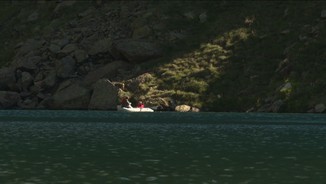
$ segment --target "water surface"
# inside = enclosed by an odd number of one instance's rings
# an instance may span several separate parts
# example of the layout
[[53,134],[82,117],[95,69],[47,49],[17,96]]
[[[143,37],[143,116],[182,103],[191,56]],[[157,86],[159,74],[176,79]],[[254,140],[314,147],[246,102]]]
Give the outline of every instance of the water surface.
[[180,184],[237,183],[243,184],[248,183],[266,184],[273,183],[308,183],[319,184],[326,182],[326,155],[325,116],[312,114],[257,114],[221,113],[128,113],[97,111],[0,111],[0,184],[23,183],[35,184],[54,183],[172,183]]

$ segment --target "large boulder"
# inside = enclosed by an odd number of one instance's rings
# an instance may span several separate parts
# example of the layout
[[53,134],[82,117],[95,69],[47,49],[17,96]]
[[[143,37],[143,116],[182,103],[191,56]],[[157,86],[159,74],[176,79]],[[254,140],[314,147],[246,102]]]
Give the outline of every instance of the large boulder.
[[45,40],[38,40],[34,39],[30,39],[28,40],[24,43],[20,45],[19,44],[19,48],[17,52],[16,56],[23,56],[35,50],[38,50],[40,48],[46,43]]
[[31,98],[27,98],[24,100],[20,100],[17,104],[18,107],[24,109],[32,109],[36,108],[37,104],[38,104],[38,101],[37,97],[33,97]]
[[87,52],[81,49],[79,49],[74,52],[74,56],[77,62],[77,63],[81,63],[85,61],[88,57]]
[[69,39],[67,38],[61,38],[63,39],[59,39],[51,41],[51,45],[55,45],[56,46],[60,49],[61,49],[67,45],[68,43],[69,45]]
[[322,10],[321,13],[321,18],[326,18],[326,10]]
[[275,112],[273,113],[279,112],[284,103],[284,101],[282,100],[277,100],[273,102],[268,102],[268,103],[260,107],[257,111],[260,112]]
[[63,55],[67,55],[76,51],[77,49],[78,51],[78,49],[77,45],[73,44],[69,44],[65,46],[64,46],[60,52],[59,50],[59,54]]
[[89,108],[90,109],[106,110],[108,109],[112,110],[117,108],[118,96],[118,88],[107,79],[100,79],[94,84],[93,89],[93,93],[90,101]]
[[32,70],[36,70],[40,67],[36,66],[42,61],[42,58],[39,56],[31,56],[29,57],[23,57],[15,59],[12,63],[12,65],[15,69]]
[[76,67],[75,64],[76,64],[74,59],[70,56],[66,56],[59,61],[58,62],[56,66],[56,72],[58,77],[63,78],[68,78],[72,76],[74,72]]
[[96,55],[100,53],[104,53],[109,52],[111,47],[112,43],[110,39],[101,39],[97,41],[91,46],[91,47],[89,51],[89,54],[92,55]]
[[26,72],[22,72],[21,82],[22,84],[23,89],[27,90],[32,84],[33,82],[33,77],[30,73]]
[[0,91],[0,108],[3,109],[15,107],[20,100],[20,94],[16,92],[8,91]]
[[175,107],[175,111],[180,112],[190,112],[191,110],[191,106],[187,105],[179,105]]
[[53,70],[51,71],[47,74],[45,78],[42,82],[43,82],[43,86],[41,86],[47,89],[50,89],[56,85],[57,81],[57,76],[56,71]]
[[120,40],[113,42],[111,52],[114,57],[118,59],[125,59],[131,62],[135,63],[147,61],[151,59],[154,59],[159,57],[162,56],[162,52],[160,48],[155,44],[151,42],[143,40],[122,39],[124,40]]
[[187,105],[179,105],[175,107],[175,111],[180,112],[198,112],[201,110],[198,108]]
[[74,5],[76,2],[75,0],[70,0],[68,1],[58,1],[61,3],[58,3],[58,4],[55,8],[53,12],[54,15],[61,15],[60,12],[61,12],[65,9]]
[[39,13],[36,11],[33,12],[33,13],[28,16],[27,21],[28,22],[32,22],[36,21],[39,17]]
[[84,85],[88,86],[94,83],[100,79],[105,78],[109,78],[113,77],[118,74],[117,73],[118,69],[124,68],[128,67],[128,64],[126,62],[120,61],[116,61],[109,63],[104,66],[90,72],[85,76],[83,83]]
[[90,90],[87,89],[83,87],[76,83],[74,83],[69,86],[58,91],[53,95],[52,101],[50,105],[49,104],[50,108],[59,109],[87,109],[88,107],[89,102],[90,98]]
[[0,90],[12,89],[13,85],[14,87],[16,82],[15,72],[14,68],[8,67],[2,67],[4,68],[0,68]]
[[314,111],[318,113],[320,113],[324,112],[326,108],[324,104],[320,103],[321,104],[317,104],[314,108]]

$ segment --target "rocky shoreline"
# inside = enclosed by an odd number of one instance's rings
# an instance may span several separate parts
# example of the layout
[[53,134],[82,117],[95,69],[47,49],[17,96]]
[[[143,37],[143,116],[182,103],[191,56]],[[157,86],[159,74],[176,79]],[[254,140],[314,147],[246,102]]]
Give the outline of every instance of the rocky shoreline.
[[[322,74],[323,54],[321,47],[324,42],[326,12],[321,6],[323,2],[307,3],[311,8],[291,2],[277,3],[265,2],[259,5],[252,2],[195,2],[153,3],[145,1],[49,1],[39,0],[28,2],[14,0],[7,3],[9,9],[14,7],[17,9],[0,22],[0,29],[7,32],[2,38],[8,47],[1,52],[8,61],[1,61],[0,76],[0,109],[70,109],[93,110],[116,110],[122,96],[130,96],[134,105],[139,100],[144,101],[146,106],[158,110],[188,112],[213,111],[270,112],[296,112],[319,113],[326,112],[325,100],[322,88],[326,75]],[[266,18],[265,13],[260,8],[267,4],[271,7],[265,12],[278,12],[277,21]],[[308,17],[297,17],[302,10]],[[10,47],[13,55],[4,52]],[[222,17],[229,17],[233,19],[226,21]],[[317,54],[311,56],[312,51]]]
[[[100,11],[107,13],[101,17],[94,16],[95,7],[91,7],[84,12],[79,13],[77,17],[66,24],[65,28],[52,30],[49,34],[30,39],[16,45],[14,58],[10,65],[0,69],[0,109],[79,109],[102,110],[115,110],[122,96],[130,90],[136,90],[142,82],[146,82],[143,76],[151,75],[142,71],[137,71],[137,63],[148,62],[161,56],[163,52],[158,43],[149,38],[144,38],[144,33],[138,29],[142,25],[135,25],[142,19],[135,16],[142,8],[142,3],[134,3],[140,7],[132,12],[117,12],[117,9],[104,8]],[[63,1],[58,4],[53,13],[56,17],[52,22],[60,20],[60,9],[67,6],[73,6],[74,1]],[[147,106],[158,107],[160,99],[153,99]],[[36,12],[25,21],[37,21],[38,13]],[[160,110],[171,110],[176,108],[166,105]],[[121,23],[121,17],[128,20],[131,24]],[[132,16],[137,17],[130,20]],[[128,81],[123,84],[124,79]],[[186,111],[178,107],[182,111]]]

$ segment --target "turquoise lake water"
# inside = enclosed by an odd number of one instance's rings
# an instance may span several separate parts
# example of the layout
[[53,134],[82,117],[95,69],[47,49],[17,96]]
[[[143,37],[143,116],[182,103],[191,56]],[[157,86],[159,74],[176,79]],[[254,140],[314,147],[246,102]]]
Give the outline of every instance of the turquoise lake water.
[[93,184],[118,183],[207,184],[215,183],[220,184],[262,184],[283,183],[322,184],[326,182],[326,116],[322,114],[275,114],[253,113],[187,113],[165,112],[143,113],[128,113],[101,111],[40,111],[0,110],[0,184],[31,184],[62,183]]

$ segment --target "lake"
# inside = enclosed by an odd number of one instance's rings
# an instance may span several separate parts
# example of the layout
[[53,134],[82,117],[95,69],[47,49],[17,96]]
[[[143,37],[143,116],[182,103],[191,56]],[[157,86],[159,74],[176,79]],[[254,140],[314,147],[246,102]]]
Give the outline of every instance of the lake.
[[257,113],[188,113],[166,112],[142,113],[127,113],[108,111],[68,111],[24,110],[0,110],[0,184],[30,184],[65,183],[92,184],[119,183],[206,184],[251,184],[277,184],[284,183],[321,184],[326,182],[326,116],[322,114],[279,114]]

